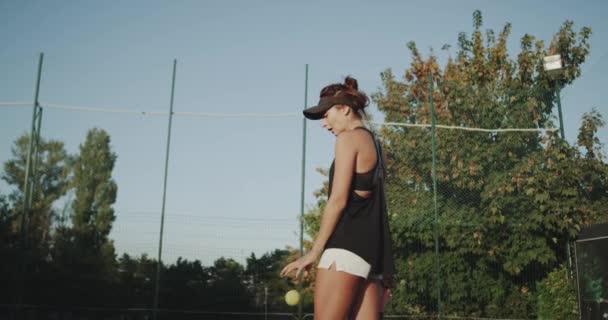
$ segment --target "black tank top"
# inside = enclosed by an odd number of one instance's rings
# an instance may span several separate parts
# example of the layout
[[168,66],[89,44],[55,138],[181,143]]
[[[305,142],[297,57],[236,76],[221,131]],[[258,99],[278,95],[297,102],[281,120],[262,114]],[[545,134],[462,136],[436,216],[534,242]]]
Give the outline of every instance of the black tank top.
[[[384,191],[385,175],[381,149],[372,132],[366,128],[357,127],[366,131],[371,135],[375,145],[376,153],[376,164],[370,172],[364,173],[354,173],[349,192],[350,196],[337,224],[326,244],[325,248],[336,248],[345,249],[358,255],[371,265],[370,273],[383,275],[385,285],[391,286],[395,270],[392,252],[392,245],[388,221],[388,216]],[[334,173],[335,159],[331,166],[329,174],[329,196],[331,195]],[[353,190],[367,190],[372,192],[366,199],[358,195]]]

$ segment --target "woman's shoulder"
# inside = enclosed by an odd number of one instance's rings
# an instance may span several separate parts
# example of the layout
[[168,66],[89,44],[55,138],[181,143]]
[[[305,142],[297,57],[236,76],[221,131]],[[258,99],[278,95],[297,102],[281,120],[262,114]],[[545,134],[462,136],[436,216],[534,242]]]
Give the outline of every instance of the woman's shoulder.
[[349,146],[356,146],[359,139],[360,141],[361,138],[360,133],[356,131],[361,131],[359,130],[349,130],[343,132],[336,137],[336,145]]
[[347,132],[344,133],[348,134],[344,137],[346,142],[359,146],[366,144],[373,144],[374,135],[367,129],[363,128],[356,128],[358,129],[351,130]]
[[336,140],[336,149],[347,149],[352,150],[355,152],[359,152],[362,150],[373,150],[374,146],[373,136],[365,129],[355,129],[353,130],[345,131],[338,136]]

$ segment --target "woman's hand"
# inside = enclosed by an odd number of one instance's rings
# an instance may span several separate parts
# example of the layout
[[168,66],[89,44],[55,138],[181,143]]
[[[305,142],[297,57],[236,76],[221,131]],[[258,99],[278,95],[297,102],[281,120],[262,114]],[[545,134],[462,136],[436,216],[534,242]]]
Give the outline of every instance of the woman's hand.
[[286,276],[295,270],[296,272],[295,279],[299,278],[300,273],[304,270],[304,276],[306,277],[311,266],[315,263],[318,258],[318,254],[312,253],[314,252],[310,252],[305,255],[294,261],[286,265],[282,270],[280,274],[281,278]]

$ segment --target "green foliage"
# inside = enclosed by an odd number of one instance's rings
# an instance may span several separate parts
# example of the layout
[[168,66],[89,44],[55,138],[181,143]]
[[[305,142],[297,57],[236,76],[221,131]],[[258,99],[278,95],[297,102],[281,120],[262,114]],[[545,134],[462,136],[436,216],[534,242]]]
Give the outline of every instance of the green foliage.
[[240,311],[247,310],[250,306],[251,298],[244,282],[244,275],[245,271],[244,267],[234,260],[225,258],[218,258],[210,268],[212,276],[210,280],[210,291],[214,295],[201,306],[211,310],[223,311],[232,310]]
[[[118,188],[111,175],[117,156],[111,149],[109,135],[102,129],[90,129],[77,155],[71,156],[66,153],[61,142],[40,140],[38,165],[34,173],[35,180],[33,209],[30,215],[29,245],[24,251],[20,242],[23,178],[29,140],[26,135],[17,139],[13,148],[13,158],[5,163],[2,178],[16,189],[9,197],[0,194],[0,261],[9,262],[0,264],[0,281],[4,284],[0,293],[0,303],[12,303],[18,286],[23,285],[16,281],[21,258],[27,257],[29,266],[24,284],[25,302],[29,304],[68,308],[91,307],[152,308],[157,271],[157,261],[144,254],[138,257],[132,257],[126,254],[116,259],[113,241],[109,237],[115,217],[113,208]],[[283,297],[287,290],[293,288],[293,284],[279,277],[279,271],[296,251],[292,250],[276,250],[257,259],[253,254],[247,261],[247,267],[232,259],[220,258],[211,266],[203,266],[199,260],[190,261],[180,258],[172,265],[161,264],[160,308],[214,311],[262,311],[264,306],[264,286],[269,288],[267,298],[269,311],[294,311],[285,305]],[[72,205],[69,219],[59,218],[53,204],[69,190],[73,190],[74,201],[64,206]],[[312,295],[308,292],[303,295],[306,308],[311,309]]]
[[[434,222],[433,177],[431,131],[428,127],[383,127],[381,133],[388,158],[387,199],[399,279],[387,312],[417,314],[437,313],[437,293],[441,290],[442,313],[447,315],[525,318],[535,314],[535,285],[566,258],[566,243],[574,238],[582,226],[599,220],[608,202],[608,171],[596,131],[605,123],[596,111],[584,116],[579,135],[578,147],[569,145],[558,137],[557,132],[476,132],[438,128],[436,133],[437,155],[437,200],[439,220]],[[430,98],[432,93],[437,124],[481,128],[528,128],[551,127],[555,119],[553,102],[557,89],[573,82],[580,74],[580,67],[589,52],[590,29],[585,27],[575,33],[573,23],[566,20],[546,49],[543,42],[528,34],[522,36],[520,52],[514,57],[509,56],[507,41],[512,28],[508,22],[499,33],[489,30],[482,34],[482,13],[476,10],[473,15],[473,34],[469,36],[463,32],[458,35],[458,53],[442,68],[433,54],[424,59],[414,42],[407,43],[413,60],[400,82],[390,69],[382,73],[383,90],[372,95],[386,121],[427,125],[431,123]],[[323,186],[316,194],[318,201],[305,216],[305,230],[312,239],[316,234],[325,201]],[[543,57],[552,54],[562,54],[564,69],[561,79],[553,79],[543,70]],[[435,230],[439,231],[439,264],[435,253]],[[431,94],[430,79],[435,85]]]
[[[151,259],[144,253],[139,257],[132,257],[127,254],[123,254],[118,260],[118,267],[117,271],[119,279],[116,292],[118,296],[119,305],[123,307],[127,306],[134,308],[151,308],[154,295],[154,285],[156,277],[157,260]],[[162,292],[172,293],[171,288],[164,287]],[[167,302],[170,307],[172,298],[166,298],[162,300]],[[176,286],[180,286],[180,282],[175,282]],[[167,272],[168,277],[172,275],[171,272]]]
[[[15,212],[12,209],[8,200],[5,196],[0,194],[0,259],[5,263],[0,263],[0,283],[4,283],[6,288],[14,284],[14,276],[16,264],[19,258],[18,251],[18,233],[13,229],[16,224],[15,220],[16,216]],[[11,297],[11,293],[5,290],[0,290],[0,301],[8,301]]]
[[11,238],[15,237],[15,232],[12,230],[15,223],[14,221],[16,217],[14,210],[11,209],[10,204],[5,195],[0,194],[0,249],[1,251],[13,249],[16,242]]
[[253,253],[247,259],[245,277],[249,290],[253,294],[255,305],[259,310],[264,310],[264,304],[266,301],[268,310],[287,312],[291,310],[285,303],[284,298],[284,294],[293,287],[289,282],[278,277],[281,270],[285,265],[291,253],[289,250],[282,250],[278,249],[265,254],[258,258]]
[[[13,158],[5,163],[2,178],[16,190],[10,196],[0,195],[0,261],[10,263],[0,263],[0,303],[13,303],[19,286],[25,293],[24,302],[33,305],[42,305],[60,309],[89,308],[132,308],[151,309],[153,305],[158,263],[145,254],[134,258],[126,254],[117,259],[112,241],[109,237],[115,218],[113,207],[119,189],[111,176],[117,156],[111,149],[110,137],[104,130],[95,128],[89,131],[77,155],[71,156],[66,153],[62,142],[40,139],[38,165],[34,171],[34,193],[33,210],[29,213],[28,248],[22,249],[20,231],[23,203],[23,181],[29,139],[26,135],[18,138],[13,148]],[[266,306],[269,312],[294,312],[284,301],[284,294],[296,284],[279,276],[279,272],[287,262],[298,254],[298,250],[286,249],[267,253],[258,258],[252,253],[245,266],[232,259],[220,257],[210,266],[203,266],[199,260],[190,261],[179,258],[174,265],[160,264],[160,309],[198,310],[216,312],[235,311],[262,312]],[[68,196],[64,209],[71,207],[70,216],[60,215],[52,205],[69,191],[73,191],[74,201]],[[304,289],[302,297],[305,310],[312,311],[312,291]],[[28,257],[24,284],[17,281],[22,257]]]
[[210,268],[202,265],[200,261],[196,260],[191,262],[180,257],[175,264],[167,266],[161,276],[161,299],[163,308],[170,308],[195,309],[208,300],[211,294],[209,285],[211,281],[212,277]]
[[574,284],[574,280],[568,278],[568,272],[565,266],[560,267],[549,273],[546,278],[539,282],[537,288],[537,319],[562,319],[566,320],[579,318],[577,300]]
[[72,219],[74,229],[86,233],[94,233],[99,246],[105,242],[115,219],[114,212],[112,205],[116,200],[117,186],[111,177],[117,155],[111,151],[109,135],[102,129],[90,129],[87,134],[84,144],[80,145],[80,154],[75,158],[73,182],[76,197],[72,205],[73,214]]
[[73,171],[71,186],[74,190],[75,198],[71,204],[72,208],[71,225],[61,224],[55,229],[53,248],[51,255],[56,278],[61,280],[66,286],[71,287],[72,304],[77,305],[79,300],[81,305],[87,305],[86,293],[93,288],[102,292],[118,282],[117,264],[113,242],[108,237],[115,219],[114,212],[112,206],[116,199],[117,187],[111,177],[116,157],[111,150],[109,135],[102,129],[90,129],[84,143],[80,145],[79,154],[75,156],[72,167]]
[[[304,215],[304,232],[307,237],[311,240],[315,238],[319,230],[321,221],[321,216],[327,201],[328,190],[329,186],[329,181],[325,180],[320,188],[314,192],[317,202],[311,207],[307,211]],[[329,171],[324,169],[317,168],[316,171],[324,177],[328,177]],[[312,241],[306,241],[307,249],[309,249],[312,244]]]
[[[432,167],[431,132],[427,127],[383,127],[380,131],[387,157],[389,215],[397,268],[397,283],[387,313],[429,314],[438,311],[437,296],[440,292],[443,315],[524,318],[567,318],[573,316],[571,284],[557,266],[566,263],[566,245],[583,226],[605,219],[608,202],[608,167],[597,133],[605,122],[595,110],[583,117],[576,145],[565,143],[554,131],[505,133],[436,129],[437,165]],[[111,175],[117,155],[111,150],[109,134],[100,129],[91,129],[76,156],[67,155],[62,142],[41,140],[34,175],[34,206],[28,217],[27,252],[19,252],[19,230],[23,205],[23,186],[29,136],[18,137],[1,177],[16,190],[7,197],[0,194],[0,261],[14,262],[0,264],[1,283],[14,283],[18,258],[27,256],[31,264],[26,284],[26,303],[73,307],[80,306],[152,308],[157,262],[144,255],[133,258],[125,254],[117,260],[110,234],[115,217],[113,207],[118,189]],[[528,33],[521,38],[519,53],[510,57],[506,44],[512,28],[507,22],[501,31],[483,30],[482,12],[474,11],[472,34],[458,33],[456,54],[442,68],[433,54],[425,59],[412,41],[407,44],[413,60],[400,81],[390,69],[381,73],[383,89],[372,96],[387,121],[426,125],[432,122],[429,102],[432,95],[439,125],[492,128],[526,128],[551,127],[555,121],[553,100],[558,90],[578,79],[589,51],[590,28],[575,30],[573,22],[565,21],[548,46]],[[271,251],[259,258],[252,254],[244,267],[233,259],[220,258],[211,266],[179,258],[174,265],[161,265],[161,308],[181,308],[226,311],[261,310],[267,295],[269,311],[293,311],[283,304],[283,294],[295,285],[277,276],[280,268],[300,255],[297,249]],[[307,249],[316,235],[326,202],[327,181],[315,193],[317,201],[304,216]],[[52,204],[72,188],[75,195],[70,220],[53,227],[57,213]],[[551,79],[542,66],[542,57],[553,53],[562,55],[564,71],[560,79]],[[594,273],[584,279],[586,294],[598,298],[605,293],[598,284],[606,280]],[[303,299],[305,309],[311,308],[315,269],[304,284]],[[437,184],[438,221],[434,219],[434,178]],[[7,288],[0,293],[1,303],[13,297]],[[435,252],[435,234],[439,233],[439,256]]]
[[[26,222],[28,227],[27,237],[28,247],[33,250],[32,257],[45,257],[50,247],[52,223],[57,214],[56,210],[52,206],[54,202],[65,194],[69,186],[69,177],[71,159],[65,150],[63,142],[41,138],[38,147],[38,158],[33,160],[37,165],[32,174],[34,179],[32,208],[27,217]],[[4,171],[1,177],[8,184],[15,188],[9,197],[11,201],[12,215],[10,232],[18,233],[23,212],[23,207],[25,172],[30,139],[28,135],[22,135],[15,142],[11,150],[13,158],[4,163]]]
[[[388,201],[400,284],[397,288],[391,307],[395,312],[432,313],[437,311],[437,290],[441,289],[442,313],[450,315],[509,317],[527,317],[534,314],[534,292],[537,282],[557,265],[566,261],[566,243],[576,235],[582,226],[597,220],[608,203],[606,188],[608,181],[607,168],[597,136],[597,128],[603,125],[600,115],[595,112],[584,117],[578,144],[585,153],[561,140],[555,132],[476,132],[438,128],[436,133],[437,155],[436,169],[439,242],[439,275],[436,270],[431,131],[426,127],[384,127],[381,132],[388,157]],[[497,35],[491,29],[482,34],[482,14],[477,10],[473,16],[473,34],[460,33],[458,37],[458,53],[442,68],[433,54],[424,59],[413,41],[408,44],[413,60],[400,82],[390,69],[381,74],[384,89],[372,96],[387,121],[414,124],[431,124],[430,100],[432,93],[437,124],[482,128],[532,128],[552,126],[554,119],[553,98],[558,88],[571,83],[580,75],[580,67],[589,52],[590,28],[574,31],[572,22],[565,22],[548,47],[528,33],[522,37],[520,53],[510,58],[506,43],[512,27],[508,23]],[[542,57],[557,53],[563,56],[565,69],[562,79],[555,81],[544,72]],[[430,91],[430,78],[435,83],[434,90]]]
[[[49,256],[52,249],[52,225],[57,213],[52,204],[65,194],[69,186],[69,176],[71,159],[65,150],[62,142],[52,140],[48,141],[42,138],[38,142],[38,154],[33,160],[33,170],[31,174],[33,188],[31,209],[24,213],[24,193],[25,171],[27,161],[30,139],[29,135],[22,135],[15,141],[11,151],[13,157],[4,163],[4,170],[1,176],[13,190],[7,199],[0,201],[1,218],[0,235],[0,266],[2,287],[7,288],[0,293],[3,302],[14,302],[17,292],[17,286],[25,286],[25,303],[41,303],[48,294],[52,285],[50,280],[54,280]],[[18,275],[25,274],[24,278]]]

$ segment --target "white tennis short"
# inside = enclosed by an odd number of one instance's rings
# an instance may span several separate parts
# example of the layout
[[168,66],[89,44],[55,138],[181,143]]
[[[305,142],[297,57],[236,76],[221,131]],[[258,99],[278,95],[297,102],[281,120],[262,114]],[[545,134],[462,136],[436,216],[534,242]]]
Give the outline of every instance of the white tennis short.
[[328,269],[335,263],[335,270],[344,272],[367,279],[382,279],[382,275],[370,274],[371,265],[354,253],[345,249],[333,248],[329,248],[324,251],[321,257],[317,268]]

